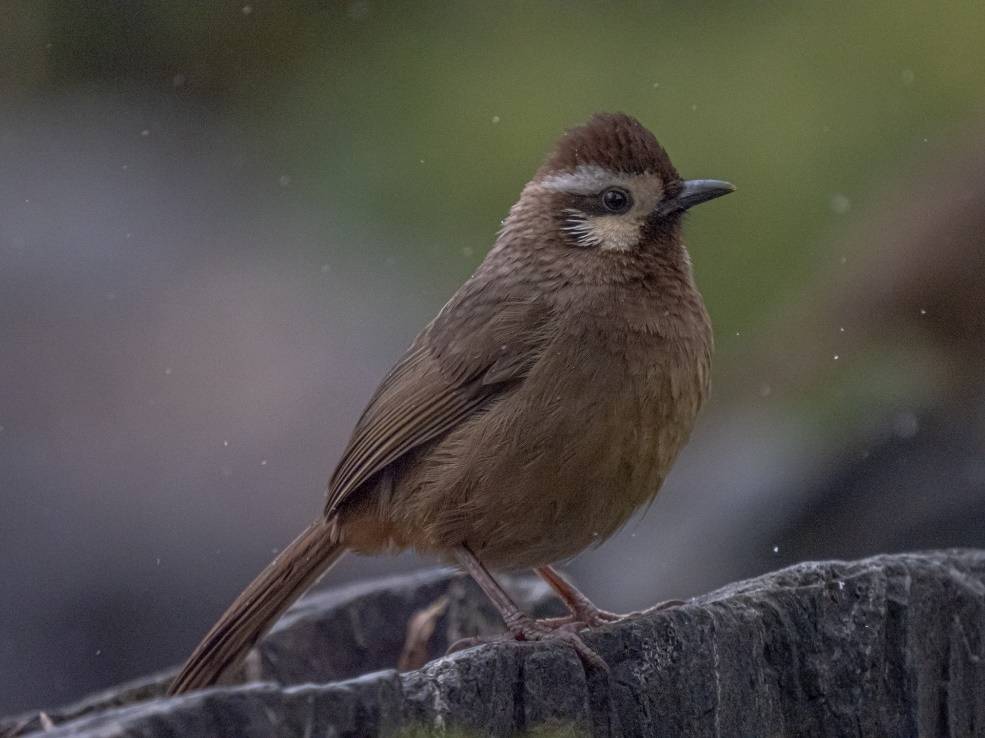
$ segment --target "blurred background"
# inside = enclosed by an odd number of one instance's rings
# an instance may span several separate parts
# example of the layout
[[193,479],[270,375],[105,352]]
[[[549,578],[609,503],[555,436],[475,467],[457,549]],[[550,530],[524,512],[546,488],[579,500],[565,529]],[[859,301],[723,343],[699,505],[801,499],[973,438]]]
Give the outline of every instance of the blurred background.
[[[620,610],[691,595],[808,558],[850,558],[887,551],[985,544],[985,19],[980,4],[888,0],[854,4],[505,2],[417,3],[298,1],[75,3],[7,0],[0,5],[0,691],[0,714],[52,705],[181,660],[243,585],[321,509],[324,484],[365,401],[392,361],[481,260],[508,208],[559,132],[599,110],[629,111],[654,130],[684,176],[729,178],[739,193],[694,212],[686,230],[699,281],[716,327],[715,395],[684,455],[648,514],[566,568],[602,606]],[[344,560],[326,584],[425,565],[404,557]]]

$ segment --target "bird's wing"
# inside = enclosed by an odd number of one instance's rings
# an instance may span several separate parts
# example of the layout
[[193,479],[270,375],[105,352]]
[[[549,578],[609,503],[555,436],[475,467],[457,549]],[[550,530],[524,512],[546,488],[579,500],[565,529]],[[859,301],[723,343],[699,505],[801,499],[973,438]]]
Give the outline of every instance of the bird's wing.
[[548,340],[549,309],[539,300],[493,300],[483,291],[462,290],[426,328],[382,382],[359,421],[330,482],[325,511],[330,516],[346,498],[389,465],[413,449],[449,431],[489,401],[522,380],[536,362]]

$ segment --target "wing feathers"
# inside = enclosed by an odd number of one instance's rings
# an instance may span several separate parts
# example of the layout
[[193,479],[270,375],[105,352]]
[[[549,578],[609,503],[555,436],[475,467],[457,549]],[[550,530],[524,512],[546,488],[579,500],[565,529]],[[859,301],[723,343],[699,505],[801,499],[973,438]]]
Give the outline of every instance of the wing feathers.
[[331,515],[345,499],[386,467],[413,449],[436,438],[467,418],[492,398],[508,391],[511,385],[525,377],[543,350],[547,333],[544,328],[548,313],[541,304],[531,301],[470,304],[466,295],[450,303],[421,335],[383,381],[359,421],[347,448],[330,482],[325,515]]

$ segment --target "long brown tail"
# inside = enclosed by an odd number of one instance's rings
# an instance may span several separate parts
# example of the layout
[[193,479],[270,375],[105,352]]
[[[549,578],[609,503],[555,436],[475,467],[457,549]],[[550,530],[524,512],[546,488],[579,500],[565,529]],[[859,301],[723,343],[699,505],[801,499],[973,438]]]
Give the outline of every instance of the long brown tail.
[[307,528],[268,565],[230,606],[199,644],[169,687],[168,694],[175,695],[215,684],[224,672],[237,664],[274,623],[280,615],[344,554],[345,548],[334,541],[329,521],[319,519]]

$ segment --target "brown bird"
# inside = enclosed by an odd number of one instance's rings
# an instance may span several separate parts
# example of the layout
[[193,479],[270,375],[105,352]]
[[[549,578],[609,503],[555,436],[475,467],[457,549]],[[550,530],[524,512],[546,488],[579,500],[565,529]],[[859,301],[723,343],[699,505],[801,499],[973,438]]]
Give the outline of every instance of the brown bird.
[[[732,184],[715,180],[682,180],[656,138],[636,120],[623,114],[600,114],[564,135],[513,206],[491,251],[384,379],[358,423],[329,484],[325,510],[239,596],[200,643],[170,687],[171,695],[211,685],[242,658],[287,607],[348,550],[369,554],[410,548],[459,562],[499,609],[511,634],[519,640],[566,639],[588,660],[599,661],[573,631],[620,617],[597,608],[553,569],[552,565],[606,539],[656,493],[690,432],[708,389],[713,334],[681,235],[683,214],[689,207],[734,191]],[[569,607],[571,618],[536,622],[520,610],[490,573],[490,569],[535,569]]]

